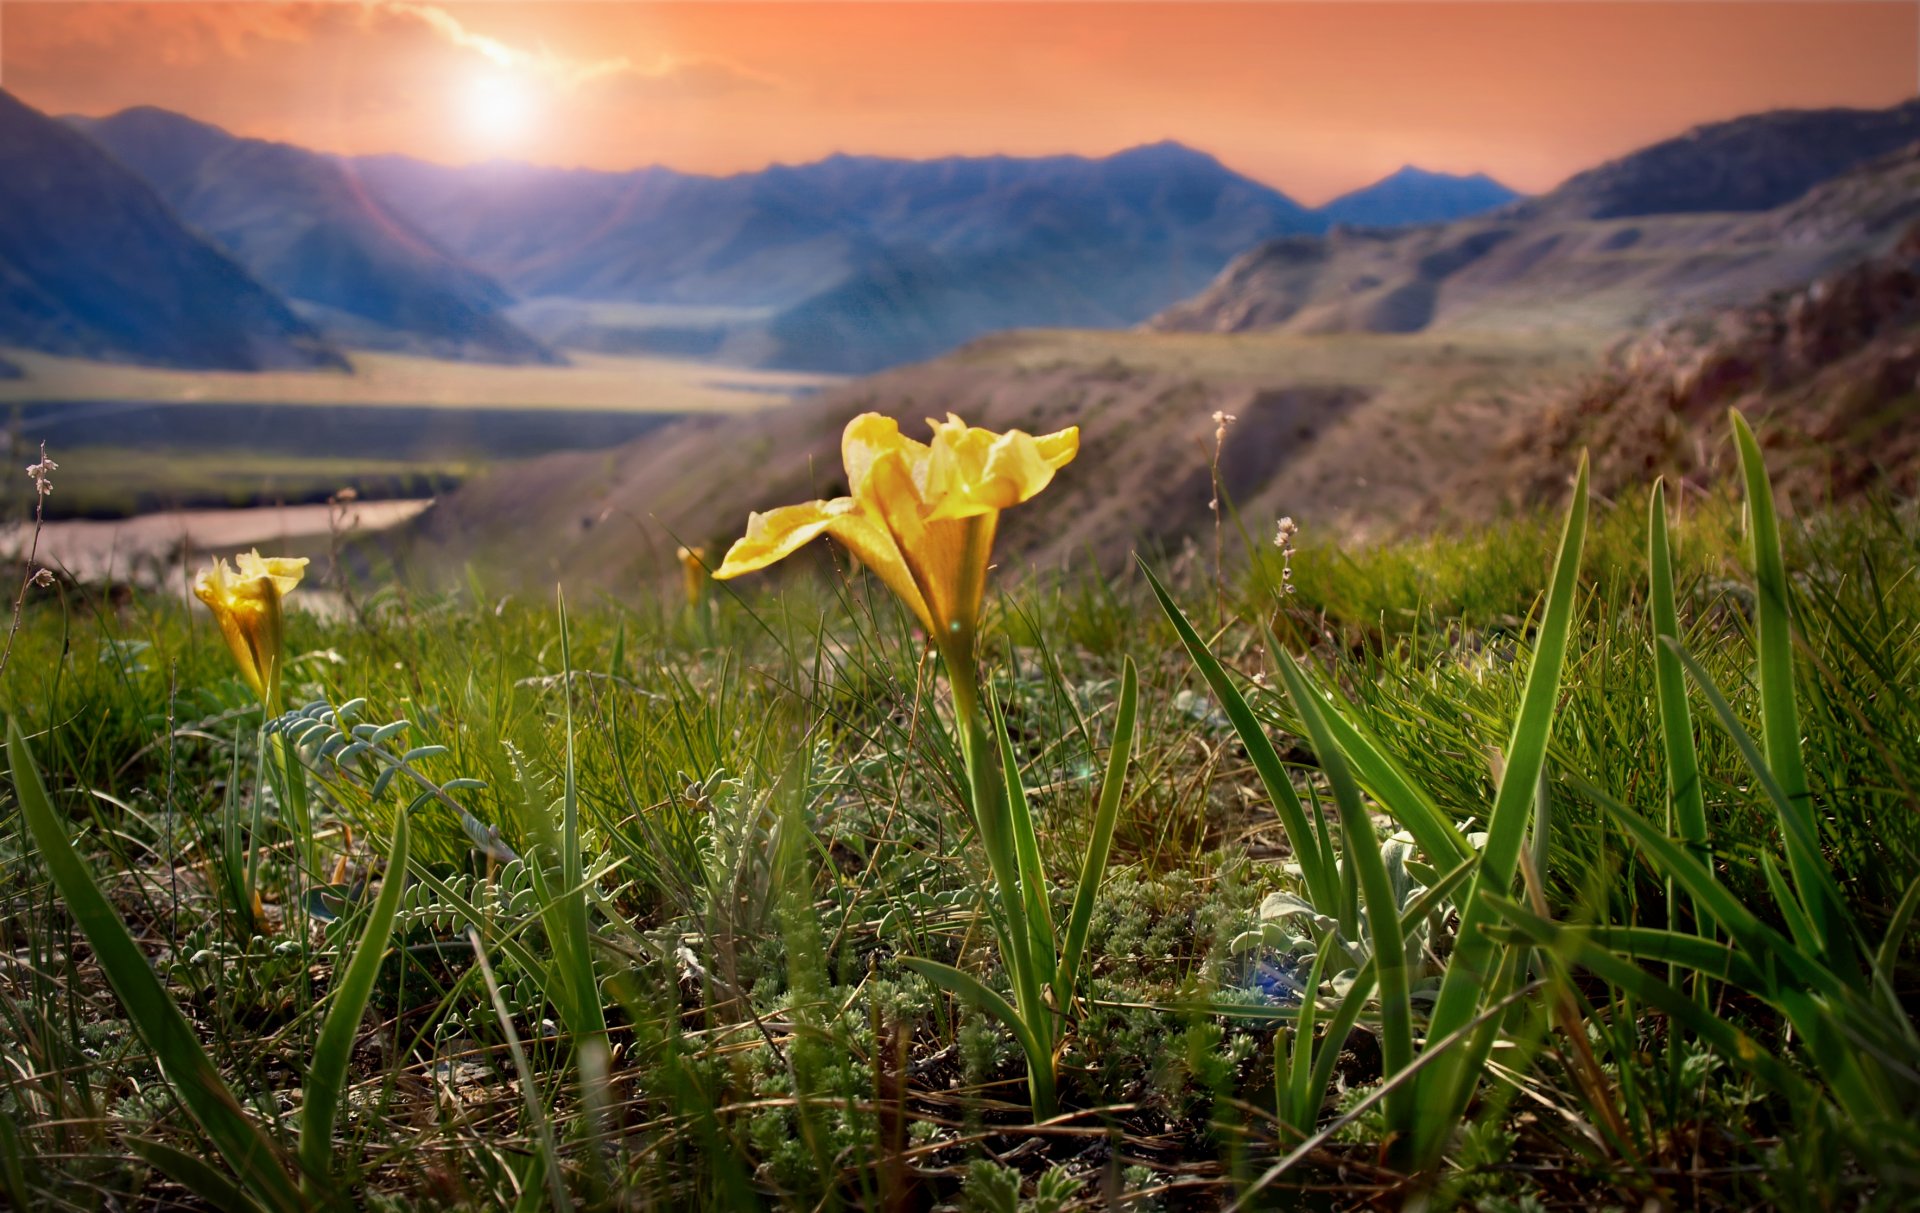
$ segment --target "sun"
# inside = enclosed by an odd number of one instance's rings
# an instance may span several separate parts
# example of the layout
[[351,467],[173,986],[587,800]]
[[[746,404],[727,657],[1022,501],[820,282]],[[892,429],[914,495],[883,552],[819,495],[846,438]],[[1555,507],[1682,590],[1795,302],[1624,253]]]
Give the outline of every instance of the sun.
[[457,99],[457,109],[469,141],[478,148],[494,151],[504,151],[519,145],[530,133],[535,123],[537,109],[533,94],[522,79],[507,71],[493,71],[473,76],[465,82]]

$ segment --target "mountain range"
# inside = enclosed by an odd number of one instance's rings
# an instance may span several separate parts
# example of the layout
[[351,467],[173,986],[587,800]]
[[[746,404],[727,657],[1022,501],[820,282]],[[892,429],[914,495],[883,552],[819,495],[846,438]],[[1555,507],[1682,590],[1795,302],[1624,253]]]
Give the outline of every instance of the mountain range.
[[1723,305],[1795,285],[1885,249],[1920,200],[1903,188],[1897,150],[1920,140],[1920,100],[1883,110],[1782,111],[1709,125],[1577,175],[1548,194],[1453,223],[1404,229],[1337,229],[1323,237],[1284,237],[1260,244],[1235,259],[1205,290],[1156,316],[1149,325],[1163,331],[1240,332],[1273,328],[1306,334],[1532,327],[1546,321],[1608,327],[1659,322],[1690,308]]
[[[1212,158],[1175,144],[1156,144],[1101,159],[992,157],[910,161],[839,155],[811,164],[712,179],[654,168],[626,174],[593,174],[508,165],[449,168],[394,158],[362,160],[356,166],[370,193],[413,223],[433,223],[448,247],[525,298],[569,301],[549,338],[620,349],[701,347],[725,362],[830,371],[864,371],[928,357],[988,332],[1027,325],[1128,326],[1203,285],[1231,256],[1267,235],[1321,227],[1319,219],[1285,195],[1231,172]],[[628,321],[633,303],[653,309],[643,324]]]
[[73,356],[195,367],[250,370],[295,367],[345,369],[346,362],[307,321],[224,252],[185,227],[152,188],[88,137],[36,112],[0,90],[0,342]]
[[[611,173],[506,163],[450,167],[399,156],[346,158],[232,134],[170,111],[141,106],[108,117],[64,119],[128,173],[87,187],[95,197],[157,196],[181,239],[213,246],[252,279],[231,302],[257,308],[259,287],[275,294],[303,341],[498,362],[556,361],[565,349],[702,356],[727,364],[861,372],[932,356],[987,333],[1018,326],[1129,327],[1199,289],[1235,255],[1273,235],[1320,232],[1335,224],[1426,224],[1517,197],[1488,179],[1404,171],[1315,211],[1176,142],[1147,145],[1105,157],[963,157],[918,161],[846,155],[718,178],[657,167]],[[0,343],[190,366],[209,363],[177,342],[133,334],[81,346],[25,319],[0,325]],[[4,121],[51,139],[51,121],[9,98]],[[0,208],[7,227],[28,241],[47,215]]]

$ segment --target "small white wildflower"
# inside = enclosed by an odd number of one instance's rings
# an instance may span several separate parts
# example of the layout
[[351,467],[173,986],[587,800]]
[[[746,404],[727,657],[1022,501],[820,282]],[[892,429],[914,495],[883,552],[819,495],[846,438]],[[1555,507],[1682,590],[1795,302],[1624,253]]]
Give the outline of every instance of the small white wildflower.
[[1283,593],[1292,595],[1296,590],[1292,578],[1291,560],[1294,554],[1293,543],[1299,531],[1299,527],[1289,515],[1278,520],[1274,541],[1274,545],[1281,551],[1283,563],[1281,575]]
[[51,587],[55,581],[55,576],[51,570],[43,566],[37,569],[30,578],[31,585],[41,588]]
[[51,472],[58,470],[59,465],[47,455],[45,441],[41,443],[39,461],[26,467],[26,473],[33,479],[37,494],[42,497],[49,495],[53,489],[49,476]]

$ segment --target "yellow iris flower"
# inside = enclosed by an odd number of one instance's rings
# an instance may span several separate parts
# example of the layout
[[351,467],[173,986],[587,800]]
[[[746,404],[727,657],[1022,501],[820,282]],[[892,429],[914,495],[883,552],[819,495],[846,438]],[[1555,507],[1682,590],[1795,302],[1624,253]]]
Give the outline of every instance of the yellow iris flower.
[[982,603],[990,553],[1000,511],[1033,498],[1078,451],[1078,427],[1039,437],[1017,430],[1000,433],[967,425],[956,416],[929,422],[934,432],[930,445],[905,437],[893,419],[867,412],[849,422],[841,443],[850,495],[751,514],[745,536],[733,545],[714,577],[725,579],[768,567],[824,533],[838,540],[904,601],[942,648],[969,651]]
[[246,682],[269,707],[277,706],[282,652],[282,599],[301,583],[308,562],[307,558],[261,557],[256,550],[236,556],[237,571],[221,558],[200,573],[193,584],[194,593],[210,608]]
[[704,594],[706,582],[710,575],[707,568],[707,549],[703,546],[679,546],[676,551],[676,555],[682,566],[684,591],[689,607],[698,607]]

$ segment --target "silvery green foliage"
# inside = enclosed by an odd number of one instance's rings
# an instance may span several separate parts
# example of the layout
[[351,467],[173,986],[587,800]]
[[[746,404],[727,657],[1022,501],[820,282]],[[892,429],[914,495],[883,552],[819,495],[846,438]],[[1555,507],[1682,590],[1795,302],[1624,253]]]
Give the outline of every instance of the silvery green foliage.
[[[1354,934],[1343,933],[1337,918],[1319,913],[1308,901],[1294,893],[1281,891],[1267,895],[1259,909],[1259,927],[1241,933],[1231,941],[1230,950],[1237,957],[1267,951],[1290,957],[1310,957],[1328,937],[1348,964],[1335,968],[1334,990],[1342,993],[1358,969],[1372,956],[1372,937],[1367,925],[1370,908],[1362,900]],[[1412,838],[1403,832],[1394,835],[1381,844],[1381,855],[1393,894],[1393,913],[1401,916],[1437,876],[1430,867],[1416,860]],[[1450,900],[1443,900],[1426,919],[1408,929],[1405,938],[1407,963],[1417,974],[1438,928],[1452,908]]]
[[485,782],[464,777],[438,784],[417,770],[417,762],[448,752],[446,746],[426,745],[401,751],[392,746],[412,725],[403,719],[384,724],[355,721],[365,710],[368,701],[358,697],[336,708],[324,700],[316,700],[266,723],[265,733],[283,735],[292,741],[306,763],[324,776],[329,766],[341,777],[366,785],[371,799],[377,801],[397,778],[403,776],[420,789],[406,807],[409,813],[434,800],[455,811],[466,835],[478,851],[499,863],[519,858],[501,838],[497,830],[483,822],[455,798],[454,792],[484,789]]
[[774,862],[779,846],[779,823],[768,796],[753,793],[740,778],[718,769],[699,781],[690,780],[682,796],[687,805],[706,814],[707,826],[699,840],[706,887],[700,891],[697,911],[709,935],[752,935],[765,928],[773,903]]

